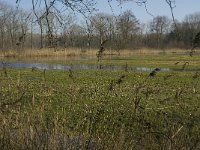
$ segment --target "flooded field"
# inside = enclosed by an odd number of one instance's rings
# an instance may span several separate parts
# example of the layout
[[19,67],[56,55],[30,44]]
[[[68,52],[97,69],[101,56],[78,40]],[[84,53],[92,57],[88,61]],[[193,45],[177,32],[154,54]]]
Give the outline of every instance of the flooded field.
[[5,58],[0,60],[0,67],[19,68],[25,68],[46,69],[50,70],[52,69],[63,70],[67,70],[71,69],[75,70],[80,69],[93,69],[116,70],[124,70],[147,71],[151,71],[156,68],[158,68],[162,71],[184,71],[195,72],[200,71],[199,64],[200,66],[200,60],[198,56],[194,57],[191,58],[190,56],[186,55],[136,55],[128,57],[122,56],[106,56],[102,57],[100,61],[97,61],[97,58],[95,56],[87,57],[35,57],[9,58]]
[[[19,62],[1,62],[0,65],[1,68],[5,67],[12,68],[24,68],[41,69],[45,69],[49,70],[53,69],[60,70],[66,70],[73,69],[71,70],[88,69],[96,69],[113,70],[127,70],[144,71],[151,71],[155,69],[156,68],[142,67],[129,67],[128,65],[122,66],[124,65],[114,65],[96,64],[72,64],[68,65],[56,64],[38,63]],[[196,72],[200,71],[200,69],[189,69],[191,68],[186,69],[170,68],[159,68],[161,72],[162,71],[181,71],[192,72]]]

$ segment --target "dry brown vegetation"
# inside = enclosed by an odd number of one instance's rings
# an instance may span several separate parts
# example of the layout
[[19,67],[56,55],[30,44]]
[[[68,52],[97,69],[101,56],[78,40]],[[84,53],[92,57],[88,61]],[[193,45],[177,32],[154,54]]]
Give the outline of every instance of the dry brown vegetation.
[[[97,55],[98,49],[87,49],[69,48],[66,49],[62,48],[55,49],[49,48],[45,48],[41,49],[35,49],[17,50],[11,50],[1,51],[0,53],[0,57],[42,57],[51,57],[56,56],[54,57],[65,56],[69,57],[78,56],[93,56],[95,57]],[[128,56],[138,54],[181,54],[188,53],[188,50],[186,49],[153,49],[143,48],[141,49],[130,50],[126,49],[122,50],[107,49],[101,54],[104,55],[115,55]]]

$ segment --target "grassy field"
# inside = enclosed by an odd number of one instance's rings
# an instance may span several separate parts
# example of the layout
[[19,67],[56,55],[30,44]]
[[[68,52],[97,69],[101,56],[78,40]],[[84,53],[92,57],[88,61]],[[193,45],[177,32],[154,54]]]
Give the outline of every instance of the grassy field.
[[[131,71],[90,70],[71,70],[67,71],[51,70],[27,69],[15,69],[1,68],[0,73],[0,147],[5,150],[32,149],[108,149],[121,150],[125,149],[166,150],[193,150],[200,149],[200,96],[199,73],[175,72],[159,72],[153,77],[149,77],[149,72]],[[157,57],[154,59],[163,59]],[[175,62],[176,59],[171,59]]]

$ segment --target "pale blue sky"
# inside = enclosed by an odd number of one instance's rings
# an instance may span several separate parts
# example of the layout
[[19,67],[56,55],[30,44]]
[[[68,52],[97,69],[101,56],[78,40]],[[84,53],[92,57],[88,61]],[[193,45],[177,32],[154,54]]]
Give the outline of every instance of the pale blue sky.
[[[131,9],[137,18],[142,22],[147,22],[153,18],[147,13],[146,12],[144,6],[139,6],[135,3],[133,1],[131,2],[127,2],[120,6],[118,6],[118,3],[114,0],[111,3],[113,10],[113,12],[112,12],[110,7],[108,4],[107,0],[98,0],[97,9],[102,12],[118,14],[121,12],[122,12],[127,9]],[[200,0],[176,0],[176,8],[174,8],[174,12],[175,18],[179,20],[180,21],[186,16],[184,15],[191,14],[196,12],[200,12]],[[171,17],[170,9],[168,5],[166,4],[165,0],[148,0],[147,7],[149,12],[155,16],[160,15],[165,15]],[[30,9],[32,8],[31,4],[31,0],[21,0],[20,7],[21,8]],[[17,0],[0,0],[8,3],[16,6],[15,1]]]

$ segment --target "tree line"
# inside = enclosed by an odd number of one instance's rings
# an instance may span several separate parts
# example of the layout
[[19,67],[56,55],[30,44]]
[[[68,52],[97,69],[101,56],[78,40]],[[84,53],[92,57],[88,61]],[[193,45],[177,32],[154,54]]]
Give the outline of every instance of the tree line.
[[186,15],[184,19],[181,21],[176,20],[176,25],[170,16],[157,16],[153,18],[147,23],[142,23],[134,14],[131,10],[127,10],[116,16],[113,14],[109,14],[101,12],[93,13],[83,17],[85,18],[78,22],[79,18],[76,14],[71,12],[59,14],[53,9],[49,7],[44,10],[38,9],[30,12],[25,10],[19,9],[0,1],[0,50],[4,50],[15,49],[19,50],[26,49],[51,48],[70,48],[93,49],[99,48],[104,42],[107,49],[108,48],[117,50],[126,49],[130,49],[132,50],[142,48],[155,48],[159,49],[178,48],[188,49],[192,47],[192,42],[195,36],[200,30],[200,12]]

